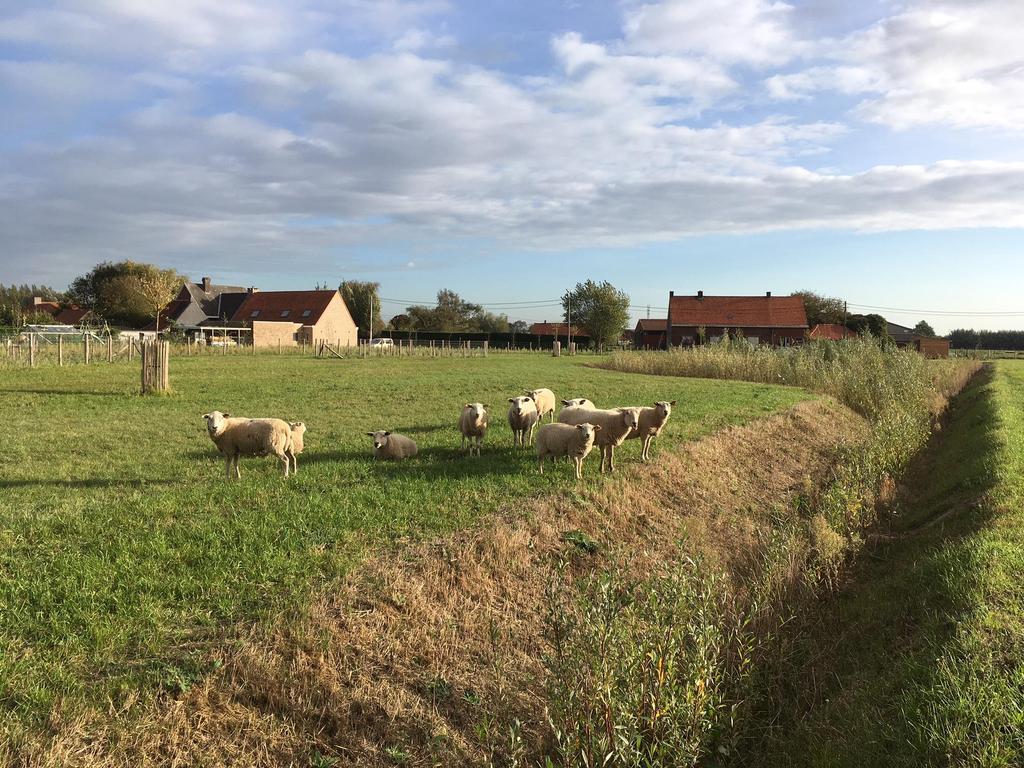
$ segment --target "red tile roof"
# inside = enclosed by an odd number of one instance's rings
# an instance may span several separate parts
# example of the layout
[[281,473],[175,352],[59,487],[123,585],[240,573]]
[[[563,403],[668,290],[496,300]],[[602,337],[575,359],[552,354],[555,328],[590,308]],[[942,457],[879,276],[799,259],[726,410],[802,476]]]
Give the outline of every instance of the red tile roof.
[[641,332],[664,332],[666,329],[667,319],[663,318],[644,318],[639,320],[636,327],[636,331]]
[[[569,332],[569,326],[566,322],[554,323],[542,322],[544,323],[533,323],[530,327],[530,333],[537,335],[567,335]],[[571,332],[573,336],[585,335],[580,328],[573,326]]]
[[55,316],[60,310],[60,306],[57,302],[47,301],[40,301],[39,303],[33,304],[28,304],[26,307],[26,311],[31,312],[37,312],[50,314],[51,316]]
[[[230,319],[235,322],[270,321],[298,323],[304,325],[315,325],[338,292],[334,290],[323,290],[319,291],[261,291],[250,294],[242,303]],[[302,316],[308,309],[309,315]],[[253,312],[259,313],[254,317]]]
[[89,308],[71,307],[62,310],[55,315],[55,320],[59,323],[69,325],[75,325],[82,321],[90,312]]
[[673,326],[697,327],[702,326],[756,328],[807,328],[808,324],[803,299],[797,296],[682,296],[675,295],[670,300],[670,315]]
[[840,324],[818,324],[813,327],[809,334],[809,338],[815,340],[839,340],[856,337],[858,335],[853,331]]

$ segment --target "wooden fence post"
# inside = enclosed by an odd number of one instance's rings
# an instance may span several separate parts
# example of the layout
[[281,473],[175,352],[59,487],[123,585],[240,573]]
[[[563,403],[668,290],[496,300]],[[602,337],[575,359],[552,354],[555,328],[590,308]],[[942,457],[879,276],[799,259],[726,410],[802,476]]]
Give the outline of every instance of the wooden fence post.
[[165,392],[169,390],[169,353],[170,343],[166,341],[152,340],[143,342],[140,349],[141,369],[141,390],[144,395],[155,392]]
[[90,349],[89,336],[86,332],[83,336],[84,358],[85,365],[90,363]]
[[57,338],[58,354],[58,363],[59,367],[63,367],[63,337],[59,334]]
[[112,335],[108,334],[107,341],[107,362],[112,363],[114,359],[113,352],[113,344]]
[[552,357],[559,357],[561,354],[561,342],[557,340],[553,342],[552,353]]
[[28,336],[29,348],[29,367],[34,369],[36,360],[35,359],[35,335],[30,333]]
[[488,356],[489,346],[489,341],[485,340],[483,343],[483,357],[487,357]]

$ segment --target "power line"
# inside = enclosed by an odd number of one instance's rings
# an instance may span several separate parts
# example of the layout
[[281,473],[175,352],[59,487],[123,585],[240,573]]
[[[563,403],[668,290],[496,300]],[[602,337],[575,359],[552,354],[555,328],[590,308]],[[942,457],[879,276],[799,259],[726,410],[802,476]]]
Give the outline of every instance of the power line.
[[978,311],[956,310],[936,310],[914,309],[879,306],[850,303],[850,307],[907,314],[931,315],[940,316],[990,316],[995,317],[1024,316],[1024,310],[998,311],[982,310]]

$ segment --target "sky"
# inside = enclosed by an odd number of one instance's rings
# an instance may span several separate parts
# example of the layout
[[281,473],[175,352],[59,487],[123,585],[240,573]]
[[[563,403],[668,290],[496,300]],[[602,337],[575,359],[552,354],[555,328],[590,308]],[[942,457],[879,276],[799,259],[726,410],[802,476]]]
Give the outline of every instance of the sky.
[[378,281],[387,317],[448,287],[513,319],[555,320],[559,295],[582,279],[608,280],[631,295],[634,317],[663,316],[668,292],[746,294],[810,289],[847,299],[852,311],[878,311],[902,325],[928,319],[935,328],[1024,328],[1024,59],[1019,41],[1024,5],[1020,0],[791,0],[58,0],[8,3],[0,6],[0,281],[64,286],[99,261],[134,259],[263,290],[308,288],[345,279]]

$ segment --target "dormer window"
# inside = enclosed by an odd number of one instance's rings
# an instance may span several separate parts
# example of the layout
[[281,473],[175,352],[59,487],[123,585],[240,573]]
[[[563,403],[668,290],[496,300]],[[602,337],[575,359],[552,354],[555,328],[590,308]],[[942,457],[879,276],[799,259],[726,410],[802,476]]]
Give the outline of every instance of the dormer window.
[[290,309],[286,309],[281,311],[281,318],[285,318],[289,316],[290,314]]
[[304,318],[308,318],[311,314],[311,310],[309,309],[304,309],[301,316]]
[[253,310],[250,315],[250,318],[253,319],[257,318],[260,314],[260,310],[256,309],[258,310]]

